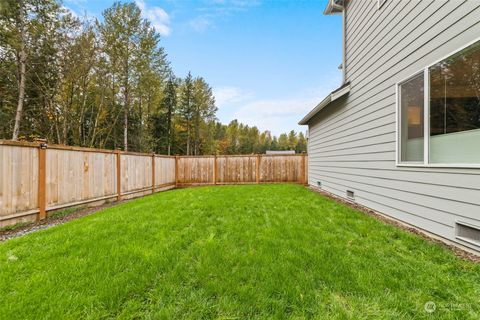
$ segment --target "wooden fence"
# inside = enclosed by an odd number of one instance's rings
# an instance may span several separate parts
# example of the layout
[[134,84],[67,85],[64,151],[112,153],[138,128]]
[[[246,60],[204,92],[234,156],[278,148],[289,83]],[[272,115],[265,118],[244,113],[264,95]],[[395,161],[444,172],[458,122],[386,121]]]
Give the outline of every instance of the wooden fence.
[[0,226],[36,219],[45,219],[48,211],[100,201],[116,201],[140,196],[177,187],[200,185],[269,183],[306,183],[307,159],[306,155],[246,155],[224,156],[170,156],[65,146],[0,140]]

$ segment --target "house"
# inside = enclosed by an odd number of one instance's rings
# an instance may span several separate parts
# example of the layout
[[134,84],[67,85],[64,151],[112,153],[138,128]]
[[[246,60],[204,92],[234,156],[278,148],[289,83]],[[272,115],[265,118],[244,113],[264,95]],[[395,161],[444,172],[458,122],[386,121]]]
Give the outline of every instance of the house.
[[350,200],[471,250],[480,251],[480,1],[465,1],[329,0],[324,15],[342,15],[343,30],[342,85],[330,94],[299,122],[309,128],[308,150],[309,154],[308,182],[311,186]]

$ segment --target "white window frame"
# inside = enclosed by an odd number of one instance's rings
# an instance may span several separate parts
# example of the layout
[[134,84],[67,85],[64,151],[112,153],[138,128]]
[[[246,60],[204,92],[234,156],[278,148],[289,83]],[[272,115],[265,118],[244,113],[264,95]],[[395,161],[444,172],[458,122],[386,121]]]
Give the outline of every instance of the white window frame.
[[[474,44],[480,41],[480,37],[474,40],[426,66],[421,70],[418,71],[403,79],[395,84],[396,92],[396,156],[396,167],[417,167],[440,168],[480,168],[480,163],[476,164],[449,163],[445,164],[439,163],[430,163],[429,160],[430,134],[430,99],[429,76],[429,68]],[[424,76],[424,162],[415,162],[401,161],[401,116],[400,93],[399,89],[401,85],[416,76],[417,76],[423,72]]]

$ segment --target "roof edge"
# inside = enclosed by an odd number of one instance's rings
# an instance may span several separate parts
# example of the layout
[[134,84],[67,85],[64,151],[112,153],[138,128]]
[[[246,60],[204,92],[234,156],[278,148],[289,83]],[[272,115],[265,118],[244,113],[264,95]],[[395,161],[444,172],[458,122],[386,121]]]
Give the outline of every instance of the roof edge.
[[329,0],[325,9],[323,13],[325,15],[330,15],[341,14],[343,11],[344,0]]
[[310,120],[320,111],[323,109],[332,102],[349,93],[350,91],[350,83],[348,82],[346,83],[345,83],[341,86],[333,91],[328,95],[314,108],[303,118],[297,123],[300,125],[307,125]]

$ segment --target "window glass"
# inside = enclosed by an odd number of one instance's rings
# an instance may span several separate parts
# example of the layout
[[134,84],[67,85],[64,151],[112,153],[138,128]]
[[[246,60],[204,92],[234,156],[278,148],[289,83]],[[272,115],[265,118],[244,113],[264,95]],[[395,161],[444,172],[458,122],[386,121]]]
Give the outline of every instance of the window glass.
[[455,163],[459,164],[480,163],[480,42],[479,42],[429,68],[430,96],[430,163]]
[[400,121],[401,125],[401,144],[400,148],[401,152],[401,162],[423,162],[424,158],[424,77],[422,73],[402,83],[399,88],[400,99],[401,117]]

